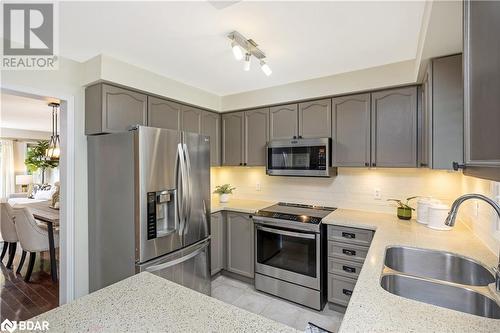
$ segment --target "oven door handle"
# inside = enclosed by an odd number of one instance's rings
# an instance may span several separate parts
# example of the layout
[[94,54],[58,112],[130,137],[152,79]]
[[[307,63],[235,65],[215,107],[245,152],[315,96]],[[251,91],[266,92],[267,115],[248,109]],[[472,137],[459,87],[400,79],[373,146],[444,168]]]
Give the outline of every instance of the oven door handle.
[[293,232],[277,229],[264,227],[260,226],[256,226],[256,229],[259,230],[271,233],[288,236],[299,238],[308,239],[315,239],[317,235],[313,234],[310,234]]

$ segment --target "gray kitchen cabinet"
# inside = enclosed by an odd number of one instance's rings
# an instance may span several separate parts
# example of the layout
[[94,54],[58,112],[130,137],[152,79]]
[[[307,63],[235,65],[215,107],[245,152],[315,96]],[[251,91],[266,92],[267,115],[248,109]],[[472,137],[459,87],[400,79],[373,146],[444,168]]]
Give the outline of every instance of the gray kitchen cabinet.
[[221,212],[211,214],[211,241],[210,245],[211,255],[211,275],[213,275],[224,269],[225,263],[225,226],[223,217]]
[[266,145],[269,140],[269,108],[261,108],[263,109],[250,110],[244,112],[244,159],[243,164],[250,166],[264,166],[266,163]]
[[232,166],[243,165],[243,150],[244,116],[244,112],[235,112],[235,113],[222,114],[222,164],[226,166]]
[[106,84],[100,83],[86,88],[85,93],[85,134],[89,135],[93,134],[112,133],[127,131],[130,126],[137,125],[147,125],[147,96],[143,94],[125,89]]
[[202,131],[202,110],[189,106],[182,106],[181,121],[182,130],[184,131],[196,133],[200,134]]
[[227,212],[226,218],[227,226],[227,270],[234,273],[242,275],[247,277],[254,278],[254,225],[252,219],[246,214],[241,213]]
[[419,166],[423,167],[427,166],[433,169],[452,169],[453,161],[463,164],[463,101],[462,58],[461,54],[432,59],[430,63],[422,87],[422,104],[420,120],[419,143]]
[[465,165],[464,174],[472,176],[500,181],[500,96],[500,40],[496,32],[500,31],[500,1],[470,1],[466,0],[464,4],[464,104],[465,126]]
[[332,103],[332,166],[353,167],[366,167],[370,166],[370,135],[371,131],[370,118],[370,112],[371,108],[370,99],[369,93],[333,98]]
[[154,97],[148,96],[148,126],[168,129],[177,130],[181,130],[181,105],[177,103],[167,100]]
[[221,142],[221,135],[220,126],[221,118],[220,114],[212,112],[204,111],[202,113],[202,126],[201,133],[210,137],[210,154],[211,166],[220,166],[221,162],[221,156],[220,152]]
[[298,132],[299,138],[327,138],[331,137],[331,99],[324,99],[301,103],[298,106],[298,123],[299,127]]
[[372,115],[371,166],[376,167],[417,167],[417,87],[407,87],[396,89],[386,90],[372,93],[371,101],[372,105],[371,109]]
[[290,104],[288,105],[283,105],[272,107],[270,109],[270,140],[296,138],[298,135],[298,104]]

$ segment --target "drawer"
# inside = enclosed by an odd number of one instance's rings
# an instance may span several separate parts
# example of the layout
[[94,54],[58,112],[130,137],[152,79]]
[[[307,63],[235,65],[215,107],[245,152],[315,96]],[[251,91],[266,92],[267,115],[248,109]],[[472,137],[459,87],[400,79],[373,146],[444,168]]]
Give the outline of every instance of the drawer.
[[336,242],[328,241],[328,256],[346,260],[352,260],[357,261],[362,263],[366,257],[368,251],[368,247],[351,244]]
[[364,229],[352,228],[340,226],[330,225],[328,227],[328,239],[331,240],[349,243],[353,244],[369,246],[372,240],[373,236],[373,231]]
[[346,306],[348,305],[350,299],[356,283],[356,280],[349,278],[333,274],[328,274],[328,301],[334,303]]
[[348,277],[355,279],[358,277],[361,270],[363,264],[359,262],[343,260],[343,259],[334,258],[328,257],[328,273],[331,273]]

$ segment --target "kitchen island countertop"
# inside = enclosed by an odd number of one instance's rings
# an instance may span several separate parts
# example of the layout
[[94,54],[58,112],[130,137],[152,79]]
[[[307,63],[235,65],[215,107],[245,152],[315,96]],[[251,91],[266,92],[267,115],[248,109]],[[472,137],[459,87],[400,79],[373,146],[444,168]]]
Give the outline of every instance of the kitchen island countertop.
[[31,319],[31,321],[49,321],[49,332],[205,332],[299,332],[287,326],[236,307],[164,279],[147,272],[143,272],[90,294]]

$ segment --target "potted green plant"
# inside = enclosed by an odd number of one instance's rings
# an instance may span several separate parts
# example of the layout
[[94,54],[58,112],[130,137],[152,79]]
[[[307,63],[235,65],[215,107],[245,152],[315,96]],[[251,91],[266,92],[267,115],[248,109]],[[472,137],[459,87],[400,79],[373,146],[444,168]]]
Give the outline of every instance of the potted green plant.
[[217,186],[214,192],[215,194],[219,194],[219,201],[222,203],[227,203],[229,200],[229,194],[232,194],[233,190],[237,189],[229,184],[222,184],[224,185]]
[[406,203],[403,203],[401,200],[397,199],[387,199],[387,201],[393,201],[397,203],[397,215],[399,219],[404,220],[410,220],[412,217],[412,211],[416,209],[409,206],[409,201],[418,197],[414,196],[406,199]]
[[42,185],[45,181],[45,171],[50,168],[54,168],[58,166],[59,162],[56,160],[52,160],[46,156],[46,152],[49,146],[49,141],[45,140],[37,141],[37,144],[28,148],[26,158],[24,162],[27,168],[28,173],[32,174],[40,169],[42,178]]

